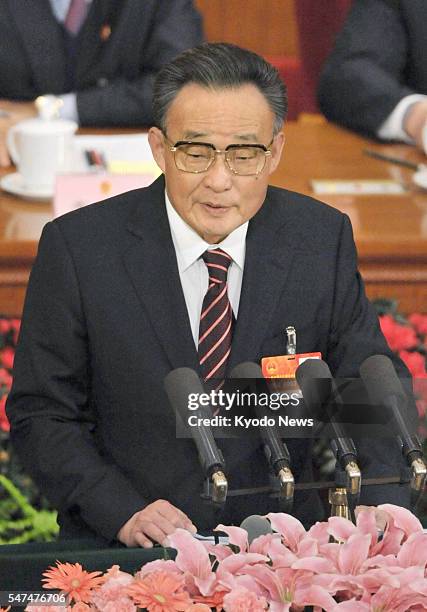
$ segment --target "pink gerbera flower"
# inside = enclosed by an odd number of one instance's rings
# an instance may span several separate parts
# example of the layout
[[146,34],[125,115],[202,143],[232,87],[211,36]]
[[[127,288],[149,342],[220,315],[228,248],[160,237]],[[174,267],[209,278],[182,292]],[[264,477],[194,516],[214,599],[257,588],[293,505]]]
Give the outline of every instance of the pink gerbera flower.
[[184,589],[184,578],[174,573],[160,572],[154,572],[136,580],[132,585],[127,588],[127,593],[139,607],[145,608],[150,612],[179,612],[187,610],[192,602],[188,594]]
[[91,593],[92,590],[102,585],[105,579],[101,576],[102,572],[86,572],[79,563],[72,564],[70,563],[62,563],[57,561],[57,567],[51,567],[42,575],[47,577],[42,580],[44,588],[51,589],[59,589],[70,597],[70,601],[90,603]]

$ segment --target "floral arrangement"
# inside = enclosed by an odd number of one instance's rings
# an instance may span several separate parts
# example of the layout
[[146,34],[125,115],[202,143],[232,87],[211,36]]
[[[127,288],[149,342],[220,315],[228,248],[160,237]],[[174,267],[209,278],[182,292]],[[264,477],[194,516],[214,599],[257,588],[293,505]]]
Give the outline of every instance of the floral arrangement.
[[[217,529],[228,534],[229,544],[214,544],[198,541],[189,532],[179,529],[169,537],[169,544],[178,551],[175,560],[157,560],[146,564],[133,576],[120,570],[119,566],[113,566],[106,573],[88,572],[79,564],[58,563],[44,572],[43,587],[50,589],[58,589],[69,598],[66,610],[77,612],[92,610],[106,612],[133,612],[141,609],[150,612],[264,612],[279,612],[303,610],[305,606],[313,606],[314,610],[330,612],[398,612],[427,610],[427,536],[417,518],[408,510],[388,504],[376,508],[365,508],[359,512],[356,525],[344,518],[332,517],[326,522],[318,522],[307,531],[297,519],[287,514],[276,513],[266,515],[274,531],[248,542],[248,533],[242,528],[219,525]],[[33,612],[64,611],[64,607],[27,606],[26,610]],[[377,526],[378,512],[385,522],[384,536],[379,536]]]
[[12,380],[11,375],[15,350],[20,327],[20,319],[12,319],[0,318],[0,429],[4,432],[8,432],[10,428],[5,412],[5,407],[7,396],[11,386]]
[[56,513],[50,509],[47,503],[41,496],[29,477],[25,473],[11,452],[9,437],[10,426],[5,411],[6,400],[12,383],[12,370],[14,357],[20,326],[20,319],[14,319],[0,318],[0,544],[9,543],[23,543],[31,541],[48,541],[54,539],[58,532],[58,526],[56,522]]
[[414,391],[421,423],[419,433],[425,439],[427,435],[426,419],[427,411],[427,315],[416,313],[411,314],[407,319],[397,312],[397,305],[395,301],[378,300],[375,305],[379,314],[381,329],[391,349],[398,354],[409,370],[414,380]]

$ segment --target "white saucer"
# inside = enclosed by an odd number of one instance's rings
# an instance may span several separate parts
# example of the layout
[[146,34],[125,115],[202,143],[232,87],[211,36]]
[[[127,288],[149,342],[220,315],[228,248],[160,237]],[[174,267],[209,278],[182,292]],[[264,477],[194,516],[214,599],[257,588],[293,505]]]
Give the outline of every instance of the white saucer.
[[413,177],[413,181],[415,184],[423,189],[427,189],[427,167],[424,167],[424,168],[414,173]]
[[50,200],[53,196],[53,189],[49,187],[44,187],[29,189],[23,182],[22,176],[16,172],[15,173],[11,173],[4,176],[0,179],[0,185],[3,190],[27,199],[38,200]]

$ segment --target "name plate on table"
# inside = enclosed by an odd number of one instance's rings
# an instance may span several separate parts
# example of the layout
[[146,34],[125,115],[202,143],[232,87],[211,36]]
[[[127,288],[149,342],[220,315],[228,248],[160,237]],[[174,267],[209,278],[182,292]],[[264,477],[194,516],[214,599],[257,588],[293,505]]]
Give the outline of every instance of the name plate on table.
[[105,172],[98,172],[96,173],[62,174],[57,175],[55,189],[53,204],[53,214],[54,218],[92,203],[98,202],[131,190],[136,189],[150,185],[155,178],[152,173],[142,174],[113,174]]
[[311,180],[310,182],[314,193],[317,195],[400,195],[406,192],[405,187],[397,181],[391,180]]

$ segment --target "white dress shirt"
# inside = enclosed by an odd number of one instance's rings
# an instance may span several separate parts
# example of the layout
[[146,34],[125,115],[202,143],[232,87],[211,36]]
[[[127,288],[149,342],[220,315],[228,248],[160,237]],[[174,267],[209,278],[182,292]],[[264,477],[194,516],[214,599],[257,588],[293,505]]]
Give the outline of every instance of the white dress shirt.
[[219,244],[210,244],[203,240],[180,216],[174,208],[165,191],[166,208],[178,265],[179,274],[190,321],[194,342],[197,348],[200,317],[204,297],[208,287],[208,270],[201,256],[206,250],[220,248],[229,255],[232,259],[228,272],[228,296],[235,316],[237,319],[245,260],[246,242],[246,236],[249,222],[244,223],[233,231]]
[[412,94],[401,99],[392,112],[381,125],[377,132],[378,137],[384,140],[397,140],[412,144],[414,141],[406,132],[403,127],[403,121],[406,113],[411,105],[421,100],[427,99],[427,96],[420,94]]

